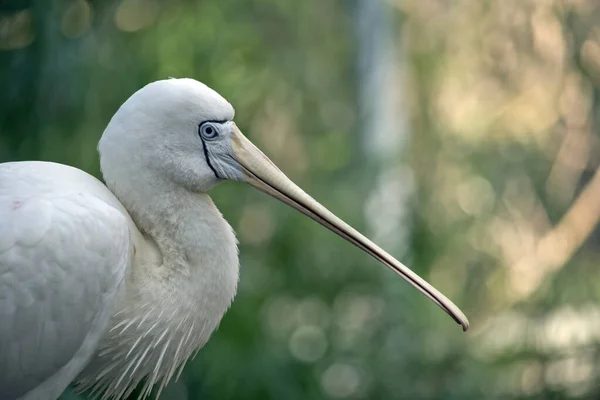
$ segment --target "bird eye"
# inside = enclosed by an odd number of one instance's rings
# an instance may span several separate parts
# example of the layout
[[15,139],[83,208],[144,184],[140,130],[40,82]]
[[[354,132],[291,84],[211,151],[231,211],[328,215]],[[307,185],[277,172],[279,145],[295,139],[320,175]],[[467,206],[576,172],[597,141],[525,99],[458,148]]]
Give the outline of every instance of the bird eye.
[[218,135],[218,131],[216,127],[213,124],[209,123],[203,123],[199,128],[199,132],[201,136],[203,139],[210,140],[215,139]]

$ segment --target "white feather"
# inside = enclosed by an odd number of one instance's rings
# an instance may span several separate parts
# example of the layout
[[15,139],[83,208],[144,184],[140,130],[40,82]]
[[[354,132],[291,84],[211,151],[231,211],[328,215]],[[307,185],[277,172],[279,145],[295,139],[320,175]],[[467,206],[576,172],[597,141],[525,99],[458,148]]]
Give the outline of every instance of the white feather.
[[219,182],[208,165],[197,133],[198,123],[204,120],[232,120],[234,112],[230,104],[204,84],[188,79],[171,79],[150,84],[133,95],[112,118],[99,143],[103,175],[108,187],[82,171],[56,164],[31,162],[0,164],[0,321],[0,398],[55,399],[76,376],[79,390],[92,389],[92,394],[103,399],[119,399],[130,394],[137,384],[146,379],[141,396],[147,397],[156,383],[160,390],[193,353],[205,344],[230,305],[236,292],[239,271],[236,239],[232,230],[205,192]]

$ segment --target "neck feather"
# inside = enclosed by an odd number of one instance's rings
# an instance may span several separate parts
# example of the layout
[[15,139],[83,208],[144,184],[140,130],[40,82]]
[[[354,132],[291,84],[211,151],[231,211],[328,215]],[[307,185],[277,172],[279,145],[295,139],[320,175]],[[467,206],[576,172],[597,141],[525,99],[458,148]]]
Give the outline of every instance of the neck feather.
[[165,186],[163,190],[156,190],[160,185],[153,185],[140,185],[146,188],[143,194],[129,187],[128,196],[119,196],[119,189],[111,187],[129,212],[144,238],[136,247],[136,256],[126,283],[122,300],[92,361],[80,377],[80,388],[84,390],[93,387],[103,393],[105,398],[124,398],[146,377],[146,381],[141,397],[148,395],[155,383],[159,383],[161,389],[192,354],[205,344],[230,305],[236,292],[239,270],[237,244],[233,231],[207,194],[190,192],[181,187]]

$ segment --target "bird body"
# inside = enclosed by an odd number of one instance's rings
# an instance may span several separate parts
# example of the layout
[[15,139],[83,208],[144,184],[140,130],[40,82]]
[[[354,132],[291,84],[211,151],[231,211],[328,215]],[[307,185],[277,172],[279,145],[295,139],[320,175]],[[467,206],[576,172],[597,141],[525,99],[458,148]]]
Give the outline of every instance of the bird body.
[[[39,389],[25,398],[56,398],[64,388],[52,394],[42,383],[63,377],[65,387],[78,376],[82,388],[96,386],[107,393],[124,394],[148,375],[147,390],[157,381],[166,382],[195,350],[199,349],[208,339],[233,299],[238,279],[238,259],[235,237],[232,230],[206,194],[194,194],[187,203],[184,196],[171,196],[178,204],[159,202],[164,208],[141,233],[115,196],[97,179],[78,169],[58,164],[38,162],[21,162],[0,164],[0,208],[4,227],[19,227],[8,234],[2,231],[0,249],[3,266],[12,264],[15,268],[2,274],[2,288],[1,292],[18,294],[18,298],[2,299],[3,316],[11,315],[15,320],[3,319],[1,330],[11,330],[0,337],[12,339],[1,342],[0,399],[17,398],[25,394],[23,385],[38,385]],[[29,378],[3,373],[22,363],[29,363],[23,368],[40,371]],[[30,269],[17,268],[33,259],[39,262],[34,274]],[[192,243],[184,239],[186,235],[197,239]],[[80,375],[80,368],[89,362],[87,367]],[[116,362],[121,356],[128,363]]]
[[57,164],[36,162],[19,162],[0,165],[0,315],[0,399],[45,399],[56,398],[84,367],[95,350],[107,326],[120,294],[133,251],[129,228],[130,222],[127,214],[111,192],[95,178],[77,169]]
[[336,217],[293,184],[267,158],[243,136],[233,121],[234,111],[228,102],[207,86],[191,79],[175,79],[150,83],[123,104],[108,125],[99,143],[100,163],[106,185],[85,172],[64,165],[42,162],[0,163],[0,355],[0,399],[47,400],[55,399],[74,380],[81,390],[92,389],[104,399],[126,397],[145,379],[141,397],[147,396],[156,383],[161,388],[184,367],[185,361],[206,343],[235,297],[239,273],[238,249],[234,233],[206,192],[223,180],[244,181],[294,207],[367,252],[395,271],[446,311],[466,329],[469,323],[456,306],[406,267]]

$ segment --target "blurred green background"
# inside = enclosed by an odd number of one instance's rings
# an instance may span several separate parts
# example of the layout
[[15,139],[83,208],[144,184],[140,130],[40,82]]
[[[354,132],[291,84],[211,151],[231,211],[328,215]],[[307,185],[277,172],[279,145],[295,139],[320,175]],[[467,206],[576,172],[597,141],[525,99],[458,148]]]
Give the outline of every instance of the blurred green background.
[[[163,399],[600,399],[600,232],[596,229],[600,213],[600,145],[597,132],[600,119],[600,4],[595,0],[67,0],[0,1],[0,6],[0,161],[42,159],[73,165],[100,176],[95,145],[113,113],[128,96],[148,82],[169,77],[193,77],[216,89],[235,106],[237,123],[294,181],[346,221],[367,234],[454,300],[470,318],[472,328],[465,335],[444,313],[399,278],[361,252],[303,216],[242,184],[224,183],[212,192],[215,201],[239,234],[242,264],[239,295],[209,343],[186,367],[180,380],[167,386]],[[62,399],[83,399],[67,390]]]

